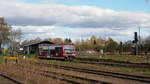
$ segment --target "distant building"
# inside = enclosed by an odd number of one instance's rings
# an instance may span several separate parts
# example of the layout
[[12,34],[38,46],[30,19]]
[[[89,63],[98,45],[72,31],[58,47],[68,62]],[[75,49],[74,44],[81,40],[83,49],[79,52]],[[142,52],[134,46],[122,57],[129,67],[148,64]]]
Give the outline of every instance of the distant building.
[[46,41],[42,41],[40,42],[27,45],[25,45],[23,46],[23,50],[24,54],[37,54],[39,51],[39,47],[38,49],[39,44],[55,44],[52,42]]
[[0,24],[3,24],[4,22],[4,18],[2,17],[0,17]]

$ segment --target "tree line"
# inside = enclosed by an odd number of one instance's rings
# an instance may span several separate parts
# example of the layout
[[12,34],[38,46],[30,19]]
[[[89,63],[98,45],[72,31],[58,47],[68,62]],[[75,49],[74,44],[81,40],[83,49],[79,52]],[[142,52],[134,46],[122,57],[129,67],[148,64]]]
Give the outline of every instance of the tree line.
[[[88,39],[85,39],[77,40],[73,42],[72,42],[71,38],[61,39],[63,38],[46,38],[44,39],[38,38],[30,40],[24,40],[22,43],[22,45],[25,45],[35,43],[42,41],[46,41],[44,40],[56,43],[73,43],[75,46],[77,51],[87,51],[89,50],[99,52],[102,50],[106,53],[113,54],[134,54],[134,50],[135,46],[134,47],[135,43],[134,45],[133,40],[129,40],[124,42],[118,42],[114,40],[111,38],[106,39],[97,37],[96,36],[92,36]],[[150,36],[149,36],[146,38],[141,40],[140,43],[141,44],[138,44],[139,49],[139,53],[148,53],[150,50]]]

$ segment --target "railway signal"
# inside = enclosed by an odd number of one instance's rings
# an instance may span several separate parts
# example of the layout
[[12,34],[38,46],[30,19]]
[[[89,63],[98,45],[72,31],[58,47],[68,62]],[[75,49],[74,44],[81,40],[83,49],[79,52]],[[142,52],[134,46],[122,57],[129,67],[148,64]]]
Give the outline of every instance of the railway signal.
[[138,36],[137,32],[134,32],[134,38],[133,43],[135,44],[134,49],[134,55],[138,55]]
[[120,49],[119,53],[122,54],[123,50],[123,44],[121,40],[120,45]]

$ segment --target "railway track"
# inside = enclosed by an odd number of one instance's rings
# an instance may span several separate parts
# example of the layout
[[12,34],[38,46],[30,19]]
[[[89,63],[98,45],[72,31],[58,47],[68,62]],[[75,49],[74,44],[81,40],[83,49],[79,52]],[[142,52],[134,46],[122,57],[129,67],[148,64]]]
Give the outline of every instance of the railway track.
[[150,83],[150,77],[146,77],[142,76],[132,75],[120,73],[111,72],[99,70],[95,70],[82,68],[67,66],[60,65],[54,64],[50,64],[40,63],[36,63],[36,64],[49,67],[52,66],[56,68],[64,69],[65,70],[69,70],[81,72],[93,74],[106,76],[118,78],[132,80],[141,82],[146,83]]
[[[93,79],[86,78],[77,76],[71,75],[60,73],[47,71],[41,71],[43,72],[51,74],[65,76],[63,77],[68,79],[71,78],[80,80],[87,81],[87,83],[94,84],[112,84],[110,83],[101,81]],[[81,82],[81,84],[82,84],[82,83]]]
[[135,63],[127,61],[121,61],[109,59],[96,59],[82,58],[77,58],[77,61],[74,62],[89,64],[93,64],[104,65],[111,66],[122,67],[135,68],[144,68],[149,69],[150,67],[150,63]]
[[68,79],[58,76],[51,74],[47,74],[40,72],[35,72],[29,71],[27,72],[32,72],[32,73],[44,76],[49,77],[54,79],[58,79],[64,81],[65,81],[72,84],[82,84],[82,83],[69,79]]
[[150,63],[143,63],[137,62],[123,61],[110,59],[96,59],[92,58],[94,59],[90,58],[76,58],[77,60],[86,61],[99,62],[110,62],[117,63],[121,63],[134,64],[139,64],[150,65]]
[[82,83],[91,84],[112,84],[112,83],[101,81],[93,79],[91,79],[83,77],[71,75],[66,74],[62,73],[55,72],[44,70],[35,69],[34,72],[29,69],[27,69],[27,67],[25,67],[21,65],[18,66],[24,67],[24,70],[26,68],[27,70],[29,72],[40,75],[53,78],[53,79],[57,79],[68,82],[68,83],[75,84],[84,84]]
[[123,61],[119,60],[107,59],[101,59],[87,58],[76,58],[77,60],[86,61],[99,62],[108,62],[121,63],[134,64],[139,64],[150,65],[150,63],[141,63],[143,62],[139,63],[141,62],[137,62]]
[[22,84],[22,83],[8,76],[4,74],[0,73],[0,77],[4,77],[3,78],[8,80],[14,83],[15,84]]
[[146,65],[138,64],[132,64],[124,63],[120,63],[106,62],[90,62],[84,61],[82,62],[76,61],[73,62],[78,63],[90,64],[103,65],[110,66],[121,67],[134,68],[139,68],[150,69],[150,65]]

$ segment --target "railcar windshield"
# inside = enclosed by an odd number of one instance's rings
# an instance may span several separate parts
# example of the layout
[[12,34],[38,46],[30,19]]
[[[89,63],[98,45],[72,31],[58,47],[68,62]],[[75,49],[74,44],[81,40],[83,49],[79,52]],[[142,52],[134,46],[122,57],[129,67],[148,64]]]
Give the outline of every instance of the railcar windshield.
[[73,52],[74,50],[74,46],[72,45],[64,45],[64,51],[67,52]]

